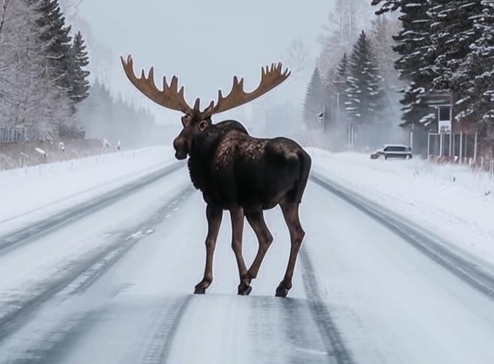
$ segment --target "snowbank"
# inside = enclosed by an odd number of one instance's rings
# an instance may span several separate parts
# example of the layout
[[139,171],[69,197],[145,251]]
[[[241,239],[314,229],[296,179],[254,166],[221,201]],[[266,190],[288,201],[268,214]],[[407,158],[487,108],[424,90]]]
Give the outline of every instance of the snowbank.
[[[332,154],[319,149],[308,148],[312,157],[314,170],[354,191],[424,227],[473,255],[494,265],[494,179],[487,174],[474,172],[466,166],[452,165],[436,165],[422,160],[398,161],[370,160],[369,155],[353,153]],[[0,229],[29,222],[89,200],[146,175],[154,172],[175,161],[172,147],[154,147],[137,150],[115,153],[26,168],[0,172]]]
[[426,228],[480,259],[494,265],[494,179],[491,175],[472,171],[468,166],[454,165],[438,165],[422,160],[371,160],[368,155],[355,153],[344,153],[334,154],[318,149],[308,148],[313,160],[313,169],[374,201]]
[[74,206],[83,201],[89,200],[162,168],[175,160],[171,148],[165,147],[154,147],[115,153],[112,153],[67,161],[5,171],[0,171],[0,191],[2,191],[0,201],[0,224],[16,220],[17,223],[29,221]]

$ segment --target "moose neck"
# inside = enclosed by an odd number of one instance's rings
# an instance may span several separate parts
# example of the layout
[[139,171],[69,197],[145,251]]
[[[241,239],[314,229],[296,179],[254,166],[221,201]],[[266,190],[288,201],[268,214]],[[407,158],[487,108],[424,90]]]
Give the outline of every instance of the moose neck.
[[222,131],[214,125],[211,125],[207,130],[195,137],[192,141],[188,163],[189,171],[192,182],[195,188],[199,189],[205,193],[204,189],[207,185],[207,182],[210,178],[211,173],[210,170],[210,165],[214,153],[223,133]]

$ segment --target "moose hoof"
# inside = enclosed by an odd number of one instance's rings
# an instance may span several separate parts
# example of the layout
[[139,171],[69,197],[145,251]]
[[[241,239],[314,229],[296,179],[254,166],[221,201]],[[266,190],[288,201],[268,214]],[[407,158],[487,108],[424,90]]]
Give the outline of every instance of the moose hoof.
[[238,295],[247,296],[251,293],[252,289],[252,287],[250,286],[240,284],[238,288]]
[[207,289],[198,285],[196,286],[195,287],[194,294],[205,294],[206,290]]
[[278,287],[277,287],[275,295],[277,297],[286,297],[287,295],[289,290],[287,288],[280,286]]

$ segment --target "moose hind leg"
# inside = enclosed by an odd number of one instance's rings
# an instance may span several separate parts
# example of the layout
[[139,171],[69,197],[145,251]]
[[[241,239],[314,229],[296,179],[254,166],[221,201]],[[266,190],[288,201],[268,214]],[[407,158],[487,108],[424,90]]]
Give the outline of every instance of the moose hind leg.
[[292,287],[292,280],[299,250],[303,239],[305,235],[305,233],[301,226],[299,219],[299,203],[289,202],[291,203],[284,202],[280,203],[283,215],[288,227],[291,241],[291,247],[289,259],[284,279],[280,283],[276,290],[276,296],[281,297],[286,297],[289,291]]
[[205,265],[204,276],[202,280],[195,286],[194,294],[204,294],[206,290],[212,282],[213,278],[213,257],[217,239],[222,219],[223,212],[221,208],[208,204],[207,207],[206,212],[208,224],[208,231],[205,244],[206,244],[206,261]]
[[250,281],[247,276],[247,270],[245,262],[243,257],[242,250],[243,227],[244,223],[244,210],[241,208],[232,208],[230,210],[232,225],[232,248],[234,252],[237,262],[240,280],[240,283],[238,287],[238,295],[247,295],[251,293]]
[[247,220],[250,225],[254,231],[257,237],[259,244],[258,251],[254,260],[247,273],[248,278],[249,280],[254,279],[257,277],[260,267],[265,255],[273,240],[273,238],[265,222],[262,211],[259,212],[246,214]]

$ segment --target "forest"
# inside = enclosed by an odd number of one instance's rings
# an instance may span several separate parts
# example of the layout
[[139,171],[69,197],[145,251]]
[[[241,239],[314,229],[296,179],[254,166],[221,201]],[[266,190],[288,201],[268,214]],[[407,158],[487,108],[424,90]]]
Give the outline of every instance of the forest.
[[[451,105],[452,133],[477,134],[479,149],[484,155],[492,156],[494,143],[494,110],[493,106],[494,76],[494,7],[492,1],[480,0],[467,1],[403,0],[371,0],[371,13],[368,0],[337,0],[335,8],[328,17],[328,31],[321,38],[322,50],[306,91],[303,115],[307,138],[334,150],[351,147],[358,149],[369,149],[394,138],[400,128],[405,135],[412,130],[421,135],[438,132],[437,104],[441,103]],[[418,147],[424,148],[424,143]]]
[[[300,138],[304,143],[336,151],[349,149],[368,151],[388,142],[412,143],[415,150],[424,154],[429,142],[428,135],[439,133],[438,117],[442,106],[447,105],[447,117],[453,121],[448,130],[450,143],[448,154],[454,154],[459,150],[472,150],[471,144],[474,139],[479,152],[486,156],[494,155],[494,91],[494,6],[492,1],[482,0],[463,1],[409,0],[335,0],[333,4],[328,3],[327,21],[322,25],[318,40],[317,61],[312,64],[303,39],[294,39],[283,59],[293,71],[294,75],[303,73],[304,99],[301,106],[287,100],[282,103],[262,104],[263,110],[255,113],[265,118],[267,134],[280,134]],[[156,125],[151,112],[124,99],[95,74],[90,76],[91,62],[84,32],[74,28],[67,20],[58,0],[4,0],[0,6],[0,142],[55,140],[62,138],[104,138],[123,141],[127,145],[135,144]],[[280,117],[285,120],[281,131]]]
[[65,139],[102,138],[116,142],[120,140],[127,145],[138,144],[141,131],[154,125],[154,117],[147,110],[139,109],[130,103],[112,95],[108,87],[96,78],[90,83],[90,60],[84,35],[69,24],[58,0],[4,0],[0,6],[0,139],[2,143],[30,141],[53,141]]

